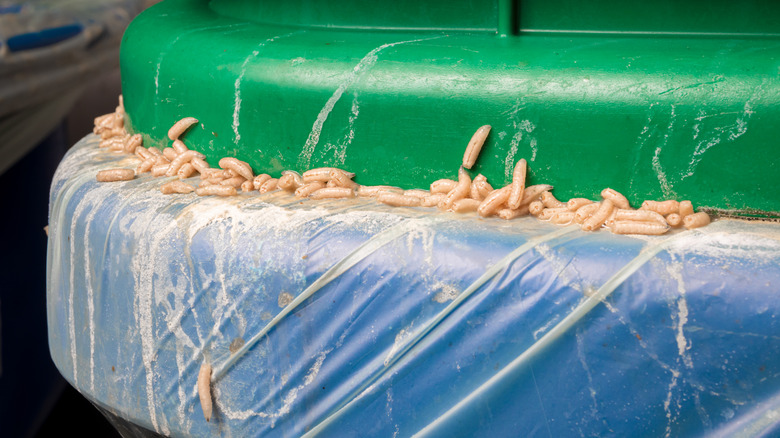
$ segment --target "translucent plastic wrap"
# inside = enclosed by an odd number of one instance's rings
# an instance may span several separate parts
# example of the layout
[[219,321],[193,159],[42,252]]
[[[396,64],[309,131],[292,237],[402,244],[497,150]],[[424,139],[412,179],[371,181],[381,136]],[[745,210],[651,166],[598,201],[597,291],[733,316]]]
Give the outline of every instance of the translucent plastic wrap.
[[120,39],[128,23],[150,1],[136,0],[46,0],[16,1],[0,0],[0,173],[4,172],[51,131],[71,109],[85,86],[96,78],[118,66],[118,52]]
[[[166,179],[143,177],[120,183],[96,183],[94,174],[102,168],[135,165],[134,159],[98,150],[96,138],[90,135],[69,152],[54,179],[51,196],[48,305],[51,354],[63,375],[86,396],[111,414],[163,435],[222,436],[712,436],[721,435],[770,436],[780,432],[780,299],[780,225],[721,220],[705,228],[649,238],[582,232],[576,227],[560,227],[528,218],[510,221],[436,212],[432,209],[389,208],[369,200],[301,201],[281,192],[222,198],[160,194],[159,187]],[[195,386],[202,362],[212,363],[213,417],[205,422]]]

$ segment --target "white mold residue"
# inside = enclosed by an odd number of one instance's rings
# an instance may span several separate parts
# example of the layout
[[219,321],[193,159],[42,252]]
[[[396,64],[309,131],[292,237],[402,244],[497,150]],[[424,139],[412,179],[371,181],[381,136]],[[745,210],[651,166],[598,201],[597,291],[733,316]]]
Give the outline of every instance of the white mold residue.
[[[732,142],[746,133],[748,128],[748,123],[751,117],[754,113],[751,102],[756,98],[761,88],[760,88],[746,101],[741,112],[736,117],[733,123],[725,126],[717,126],[711,129],[712,134],[703,138],[697,142],[691,157],[686,173],[682,175],[681,179],[685,179],[693,175],[704,155],[707,151],[725,141]],[[701,121],[708,117],[703,115],[697,118],[697,123],[695,127],[694,137],[698,137]],[[720,116],[730,113],[722,113],[717,115]]]
[[[677,415],[673,416],[671,408],[671,404],[674,391],[677,385],[679,374],[676,370],[672,370],[672,378],[670,383],[667,389],[667,394],[663,404],[664,411],[667,419],[667,424],[665,428],[665,437],[670,437],[672,432],[672,425],[676,420],[676,416]],[[677,412],[681,408],[679,400],[677,403]]]
[[[530,120],[522,120],[520,121],[514,121],[513,124],[515,132],[510,143],[510,147],[505,160],[505,176],[507,180],[511,180],[516,160],[515,159],[515,155],[517,154],[519,145],[525,136],[532,133],[536,127]],[[530,157],[530,161],[535,161],[537,150],[537,142],[535,138],[532,137],[528,140],[532,150],[532,156]]]
[[518,146],[523,136],[523,131],[516,131],[510,143],[510,147],[507,153],[505,160],[505,177],[507,180],[511,180],[515,162],[514,158],[518,150]]
[[688,352],[691,348],[691,344],[685,336],[685,325],[687,324],[689,312],[686,297],[686,290],[682,275],[682,263],[675,260],[675,256],[672,256],[672,263],[666,264],[666,270],[670,278],[677,282],[678,295],[676,302],[677,312],[671,315],[672,320],[675,324],[675,338],[678,349],[678,354],[687,368],[692,369],[693,365],[691,356]]
[[531,138],[530,142],[529,140],[529,145],[531,149],[531,156],[529,161],[533,162],[536,158],[538,151],[537,143],[538,143],[536,138]]
[[345,163],[347,149],[354,139],[355,133],[355,129],[354,125],[359,115],[359,106],[358,95],[356,92],[353,97],[351,112],[348,123],[348,132],[342,140],[336,147],[333,165],[337,167],[343,166]]
[[232,126],[234,134],[234,142],[237,146],[241,138],[239,130],[240,122],[240,113],[242,101],[241,94],[241,83],[245,75],[248,63],[257,57],[264,46],[280,38],[288,37],[301,31],[297,31],[282,35],[278,35],[268,39],[260,43],[254,51],[246,58],[242,64],[240,73],[237,78],[234,84],[234,103],[233,122]]
[[457,287],[452,284],[439,281],[432,286],[432,292],[436,292],[432,300],[439,303],[445,303],[454,300],[461,292]]
[[[89,340],[90,391],[95,394],[95,383],[94,379],[95,363],[95,292],[92,282],[94,278],[92,274],[93,270],[91,263],[92,258],[89,253],[91,247],[90,238],[92,224],[96,215],[100,209],[97,207],[101,201],[116,191],[114,187],[110,185],[100,185],[85,195],[80,203],[90,203],[90,211],[85,218],[84,239],[85,254],[83,259],[85,264],[83,269],[87,274],[85,281],[87,295]],[[74,215],[74,223],[78,217]]]
[[412,336],[413,322],[409,327],[402,329],[397,333],[395,338],[394,343],[391,348],[384,360],[384,366],[387,367],[397,352],[405,345],[407,340]]
[[409,252],[410,256],[421,250],[416,247],[415,242],[417,240],[421,241],[422,248],[423,260],[429,268],[434,268],[433,255],[433,248],[436,235],[436,231],[430,227],[430,223],[421,221],[411,220],[413,221],[409,221],[409,230],[407,234],[407,249]]
[[[232,409],[221,402],[224,399],[220,395],[218,387],[215,387],[215,403],[219,410],[228,418],[234,420],[245,420],[251,417],[257,417],[271,419],[270,427],[273,428],[277,419],[282,417],[290,412],[293,404],[297,398],[300,391],[309,385],[313,383],[319,373],[324,362],[328,355],[332,350],[332,348],[318,354],[313,365],[309,369],[305,376],[301,384],[289,390],[283,398],[283,403],[279,410],[268,412],[249,410],[236,410]],[[275,400],[275,397],[270,398]]]
[[577,355],[580,363],[586,375],[588,392],[592,401],[592,405],[590,409],[590,413],[593,419],[598,419],[602,417],[598,410],[597,393],[594,387],[593,376],[587,361],[585,350],[585,343],[583,339],[582,330],[578,328],[575,333],[577,349]]
[[443,37],[441,36],[430,37],[384,44],[372,50],[361,59],[338,87],[327,101],[319,113],[313,124],[312,129],[302,150],[299,156],[298,163],[298,167],[304,169],[311,167],[311,163],[312,155],[319,142],[320,135],[324,124],[334,107],[348,87],[352,85],[363,73],[373,67],[378,59],[378,54],[385,49],[399,45],[424,41]]
[[744,263],[758,264],[777,263],[780,256],[780,234],[774,224],[763,224],[756,222],[751,223],[737,220],[720,219],[703,228],[699,229],[697,233],[679,238],[669,247],[669,251],[678,254],[699,254],[723,261],[730,260],[740,260]]

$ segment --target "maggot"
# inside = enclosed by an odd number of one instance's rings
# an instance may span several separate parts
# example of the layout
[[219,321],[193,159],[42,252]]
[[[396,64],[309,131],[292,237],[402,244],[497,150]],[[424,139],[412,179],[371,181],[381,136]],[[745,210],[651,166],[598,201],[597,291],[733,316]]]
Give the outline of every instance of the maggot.
[[212,372],[212,366],[205,360],[202,364],[198,374],[197,384],[197,388],[202,409],[206,421],[209,422],[212,414],[211,378]]
[[505,208],[498,210],[497,215],[501,218],[507,220],[515,219],[515,218],[524,216],[529,214],[529,210],[528,206],[523,206],[518,209]]
[[435,194],[436,193],[441,193],[446,194],[448,193],[457,186],[458,182],[450,179],[441,179],[431,183],[430,188],[430,192]]
[[679,213],[679,208],[680,206],[678,201],[674,200],[661,201],[661,202],[647,200],[643,202],[641,209],[654,211],[664,216],[673,213]]
[[413,207],[421,205],[421,199],[417,197],[409,196],[392,192],[381,192],[377,197],[377,201],[381,203],[393,206],[398,206]]
[[611,201],[615,207],[622,209],[631,209],[630,204],[626,197],[620,193],[615,190],[610,188],[605,188],[601,193],[602,198],[607,199]]
[[164,194],[171,194],[175,193],[180,194],[186,194],[195,191],[194,187],[188,184],[178,180],[174,180],[165,184],[160,187],[160,191]]
[[212,185],[204,186],[197,187],[196,194],[200,196],[214,195],[219,196],[233,196],[237,194],[236,188],[232,186],[221,185],[217,184]]
[[478,209],[478,214],[483,217],[487,217],[492,215],[502,207],[510,196],[511,186],[506,186],[504,187],[493,191],[482,201]]
[[185,117],[178,121],[170,128],[168,132],[168,136],[171,141],[176,140],[188,129],[194,124],[198,123],[198,119],[191,117]]
[[460,167],[458,175],[459,175],[458,183],[447,195],[443,201],[439,204],[439,208],[443,210],[447,210],[451,208],[453,203],[468,196],[470,192],[471,182],[471,178],[463,167]]
[[491,125],[484,125],[476,130],[468,144],[463,157],[462,167],[469,169],[474,165],[488,135],[491,129]]
[[274,178],[270,178],[263,183],[259,189],[260,194],[265,193],[278,189],[277,188],[277,187],[279,179]]
[[327,188],[328,187],[320,189],[314,192],[310,195],[310,199],[330,199],[351,198],[355,196],[355,192],[352,188],[344,187],[337,187]]
[[224,169],[228,170],[232,170],[236,175],[239,175],[245,179],[250,181],[254,179],[254,175],[251,166],[247,163],[243,161],[233,157],[226,157],[219,160],[219,166]]
[[357,195],[360,197],[373,197],[377,196],[380,192],[385,191],[403,194],[404,190],[398,187],[392,186],[382,185],[370,186],[366,186],[360,185],[357,190]]
[[513,171],[513,179],[511,185],[511,192],[507,201],[508,207],[515,209],[519,208],[523,201],[525,190],[525,184],[527,168],[527,163],[525,159],[520,159],[516,164]]
[[685,216],[683,219],[683,225],[688,229],[692,229],[700,227],[707,225],[711,222],[711,218],[707,213],[703,212],[700,212]]
[[288,191],[295,191],[304,184],[302,177],[298,172],[288,170],[282,172],[282,176],[278,179],[278,188]]
[[133,169],[119,168],[110,169],[104,170],[98,172],[96,177],[97,181],[102,182],[106,182],[125,181],[134,179],[135,173]]
[[567,204],[560,201],[549,191],[542,192],[541,199],[542,203],[544,204],[546,208],[568,208]]
[[252,182],[254,190],[258,190],[258,192],[264,183],[272,178],[269,174],[260,174],[255,177]]
[[616,234],[630,234],[653,235],[658,235],[666,233],[669,229],[668,225],[664,223],[652,222],[626,221],[616,221],[611,228],[611,231]]
[[321,181],[315,181],[306,184],[302,186],[295,190],[295,196],[299,198],[305,198],[307,197],[316,191],[325,188],[325,183]]
[[604,199],[600,204],[597,210],[588,218],[583,221],[582,226],[582,230],[587,231],[592,231],[602,226],[614,209],[614,203],[609,199]]
[[488,183],[486,178],[483,174],[478,174],[472,181],[470,192],[470,197],[480,201],[484,200],[487,195],[494,190],[492,186]]
[[462,198],[452,203],[450,210],[457,213],[462,213],[473,212],[477,211],[480,204],[479,200],[468,198]]
[[566,204],[568,209],[571,211],[576,211],[580,208],[586,205],[594,203],[592,201],[586,198],[573,198],[568,200]]
[[[200,153],[193,150],[189,150],[175,157],[171,162],[165,176],[173,176],[177,174],[182,166],[189,163],[196,158],[204,159],[204,156]],[[170,148],[166,148],[167,151]]]

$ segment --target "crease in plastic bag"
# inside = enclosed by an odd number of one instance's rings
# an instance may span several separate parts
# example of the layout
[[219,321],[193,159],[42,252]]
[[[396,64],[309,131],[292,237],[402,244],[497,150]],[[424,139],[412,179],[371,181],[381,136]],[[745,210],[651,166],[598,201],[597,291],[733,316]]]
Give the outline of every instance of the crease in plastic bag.
[[[160,195],[161,180],[144,177],[128,182],[101,185],[93,178],[98,169],[132,164],[133,159],[98,150],[94,136],[87,136],[63,161],[52,184],[48,265],[50,346],[55,363],[70,382],[110,415],[164,435],[305,436],[495,436],[642,435],[663,436],[771,435],[777,432],[778,390],[780,386],[777,285],[780,280],[780,228],[775,224],[718,221],[706,228],[647,239],[585,232],[526,219],[506,222],[413,209],[392,209],[361,199],[340,202],[302,201],[281,193],[221,199]],[[214,417],[204,421],[195,388],[198,370],[205,359],[213,364]]]
[[74,0],[70,1],[52,0],[0,2],[0,174],[13,165],[48,134],[65,117],[89,82],[118,66],[118,53],[120,38],[131,19],[141,11],[146,2],[141,0]]

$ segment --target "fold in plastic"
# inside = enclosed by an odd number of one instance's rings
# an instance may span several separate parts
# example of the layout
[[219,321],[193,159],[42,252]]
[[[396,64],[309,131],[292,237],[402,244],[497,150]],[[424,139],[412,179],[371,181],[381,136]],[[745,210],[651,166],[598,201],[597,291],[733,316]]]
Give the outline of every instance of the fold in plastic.
[[[780,225],[722,220],[702,229],[646,238],[584,232],[527,218],[510,221],[440,213],[432,209],[389,208],[369,200],[302,201],[280,192],[223,198],[160,194],[159,186],[169,179],[143,176],[129,182],[96,183],[95,172],[108,167],[135,167],[136,159],[100,150],[91,134],[68,153],[52,183],[48,264],[48,304],[50,347],[54,361],[67,380],[102,408],[137,425],[166,435],[223,436],[696,436],[734,435],[765,436],[777,434],[780,409]],[[212,364],[213,416],[205,422],[195,385],[203,360]]]

